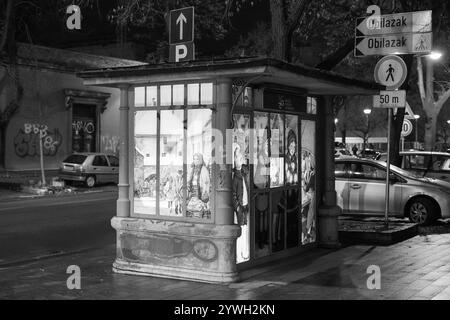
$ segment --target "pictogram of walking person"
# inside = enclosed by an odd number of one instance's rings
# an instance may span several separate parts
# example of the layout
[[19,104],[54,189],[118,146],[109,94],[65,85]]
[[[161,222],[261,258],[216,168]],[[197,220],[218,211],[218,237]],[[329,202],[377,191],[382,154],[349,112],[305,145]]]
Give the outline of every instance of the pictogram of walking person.
[[389,68],[387,69],[386,73],[388,73],[386,80],[386,83],[390,77],[391,78],[393,83],[394,82],[395,82],[393,73],[394,75],[395,69],[391,66],[393,65],[389,64]]

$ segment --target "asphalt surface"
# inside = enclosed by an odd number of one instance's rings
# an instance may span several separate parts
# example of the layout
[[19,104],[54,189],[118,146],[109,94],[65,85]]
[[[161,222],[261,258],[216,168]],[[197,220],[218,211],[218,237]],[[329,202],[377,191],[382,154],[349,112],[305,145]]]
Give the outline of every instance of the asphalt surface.
[[116,206],[117,192],[92,192],[92,193],[58,197],[8,201],[0,203],[0,267],[49,257],[68,254],[89,249],[99,248],[115,243],[115,232],[110,223],[111,219],[116,213]]

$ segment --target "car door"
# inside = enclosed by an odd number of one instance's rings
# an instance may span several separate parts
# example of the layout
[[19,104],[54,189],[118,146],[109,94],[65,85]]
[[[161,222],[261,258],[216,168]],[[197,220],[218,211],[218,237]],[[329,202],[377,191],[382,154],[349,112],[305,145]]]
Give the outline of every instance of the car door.
[[101,183],[108,182],[111,174],[110,175],[110,170],[108,161],[105,155],[96,155],[93,160],[92,165],[93,173],[95,174],[97,183]]
[[342,213],[348,213],[349,209],[349,194],[348,171],[349,166],[347,162],[336,162],[335,167],[335,186],[337,201],[337,205],[342,208]]
[[[385,192],[386,172],[385,168],[372,163],[352,162],[349,171],[349,212],[353,214],[376,215],[380,215],[384,214],[385,208]],[[396,183],[390,183],[390,197],[389,210],[391,214],[399,214],[399,205],[401,197],[401,186]]]
[[110,180],[111,182],[118,183],[119,171],[119,160],[117,157],[113,156],[108,156],[108,158],[110,166],[110,173],[111,171]]

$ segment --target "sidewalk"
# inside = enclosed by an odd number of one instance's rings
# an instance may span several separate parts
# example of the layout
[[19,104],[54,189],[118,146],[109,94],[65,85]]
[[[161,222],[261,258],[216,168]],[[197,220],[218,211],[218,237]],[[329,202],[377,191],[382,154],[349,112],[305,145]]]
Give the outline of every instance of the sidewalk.
[[[138,300],[142,299],[163,300],[169,299],[180,300],[250,300],[347,299],[450,299],[450,234],[433,234],[425,236],[419,236],[391,246],[367,246],[359,245],[346,247],[336,251],[321,249],[315,249],[307,253],[246,271],[241,274],[241,282],[227,285],[217,285],[150,277],[123,275],[113,273],[111,267],[115,254],[114,246],[74,254],[66,256],[54,257],[27,264],[0,269],[0,299],[129,299]],[[66,286],[68,275],[65,270],[71,265],[78,265],[81,269],[81,290],[68,290]],[[368,290],[367,283],[369,276],[366,269],[372,265],[380,266],[381,273],[381,290]]]

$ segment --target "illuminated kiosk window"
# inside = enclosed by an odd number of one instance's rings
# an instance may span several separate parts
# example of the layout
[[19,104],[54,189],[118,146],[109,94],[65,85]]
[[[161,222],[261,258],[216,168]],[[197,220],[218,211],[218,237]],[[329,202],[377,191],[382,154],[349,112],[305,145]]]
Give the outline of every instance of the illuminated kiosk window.
[[[135,151],[134,164],[134,214],[141,216],[154,216],[197,219],[201,221],[212,221],[211,208],[211,187],[212,175],[211,171],[212,151],[212,123],[213,83],[194,83],[140,87],[135,88],[135,104],[136,110],[134,114],[134,147]],[[185,91],[188,95],[185,102]]]

